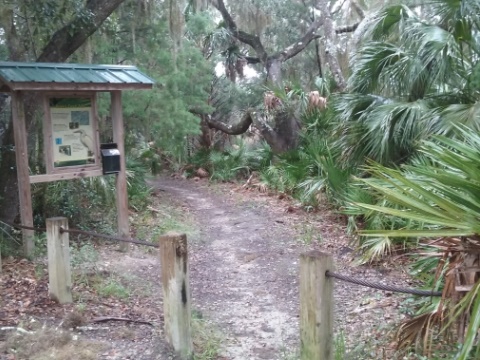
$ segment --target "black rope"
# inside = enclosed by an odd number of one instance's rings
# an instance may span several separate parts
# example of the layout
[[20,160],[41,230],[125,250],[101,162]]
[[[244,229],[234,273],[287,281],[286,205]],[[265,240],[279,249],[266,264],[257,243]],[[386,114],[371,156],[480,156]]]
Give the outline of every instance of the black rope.
[[33,227],[24,225],[11,223],[3,220],[0,220],[0,222],[5,224],[9,226],[14,228],[21,229],[32,230],[38,232],[46,232],[46,228]]
[[68,233],[79,234],[89,236],[111,240],[115,241],[131,243],[148,246],[158,248],[159,246],[160,245],[156,244],[149,242],[139,240],[135,239],[119,237],[115,236],[102,234],[94,232],[86,231],[75,229],[68,229],[60,228],[60,233]]
[[[160,245],[149,242],[139,240],[108,235],[101,234],[99,233],[80,230],[74,229],[66,229],[60,228],[60,233],[71,233],[85,235],[94,237],[107,239],[115,241],[132,243],[142,245],[158,248]],[[2,220],[1,222],[13,228],[31,230],[38,232],[46,232],[46,228],[32,227],[24,225],[11,223]]]
[[442,296],[442,292],[430,290],[424,290],[410,289],[393,286],[380,284],[376,284],[371,282],[354,278],[349,276],[343,275],[327,270],[324,276],[335,278],[347,282],[380,290],[390,291],[393,292],[411,294],[421,296],[432,296],[437,297]]

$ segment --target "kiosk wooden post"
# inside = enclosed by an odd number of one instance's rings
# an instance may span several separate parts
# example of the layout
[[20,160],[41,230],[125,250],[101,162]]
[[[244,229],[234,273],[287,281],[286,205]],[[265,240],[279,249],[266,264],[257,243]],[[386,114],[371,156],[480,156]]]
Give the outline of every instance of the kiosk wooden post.
[[[113,138],[121,155],[120,162],[120,171],[116,176],[116,195],[117,217],[117,227],[118,235],[122,237],[129,237],[129,227],[128,204],[125,152],[124,143],[124,129],[122,109],[121,92],[119,91],[111,91],[111,114],[113,126]],[[125,252],[128,248],[128,243],[122,241],[119,248]]]
[[[11,98],[14,133],[15,149],[19,195],[21,223],[26,226],[33,227],[33,217],[29,171],[27,140],[27,135],[25,121],[25,115],[22,92],[14,91]],[[22,229],[24,256],[31,256],[34,250],[34,231],[25,229]]]

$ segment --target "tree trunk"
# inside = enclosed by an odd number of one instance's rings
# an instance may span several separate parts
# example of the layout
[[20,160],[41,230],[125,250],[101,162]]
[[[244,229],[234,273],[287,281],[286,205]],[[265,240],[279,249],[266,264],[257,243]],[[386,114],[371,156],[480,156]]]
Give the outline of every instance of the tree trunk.
[[282,88],[282,63],[281,59],[277,56],[273,56],[268,58],[265,64],[265,68],[267,73],[267,84],[270,84],[278,88]]
[[19,206],[18,189],[17,182],[16,163],[14,147],[14,137],[13,126],[11,120],[4,135],[1,155],[0,170],[0,219],[10,222],[13,222],[18,213]]
[[337,36],[333,20],[328,4],[326,0],[318,0],[317,5],[317,9],[320,10],[320,19],[323,24],[324,34],[325,52],[326,58],[334,79],[337,86],[338,90],[343,91],[346,87],[346,82],[341,69],[338,58],[337,52]]
[[[19,213],[19,199],[17,179],[15,149],[12,117],[11,114],[4,135],[2,147],[0,149],[0,218],[12,223]],[[3,8],[0,13],[0,20],[5,34],[6,44],[9,51],[9,60],[14,61],[24,61],[25,51],[16,29],[13,9],[9,8]],[[0,112],[5,112],[10,103],[6,101],[2,101],[0,105]]]

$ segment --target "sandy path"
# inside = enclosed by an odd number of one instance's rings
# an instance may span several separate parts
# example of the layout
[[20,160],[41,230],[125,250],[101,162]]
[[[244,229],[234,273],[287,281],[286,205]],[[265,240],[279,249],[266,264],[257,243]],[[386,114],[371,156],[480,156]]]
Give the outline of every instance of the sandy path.
[[193,308],[201,311],[207,319],[212,319],[224,333],[224,355],[229,359],[283,359],[290,349],[297,349],[298,331],[298,260],[294,237],[282,220],[272,218],[265,210],[243,205],[234,206],[218,197],[195,188],[195,183],[178,185],[178,181],[163,181],[155,183],[159,189],[172,193],[182,199],[192,211],[200,227],[199,237],[191,242],[191,283]]

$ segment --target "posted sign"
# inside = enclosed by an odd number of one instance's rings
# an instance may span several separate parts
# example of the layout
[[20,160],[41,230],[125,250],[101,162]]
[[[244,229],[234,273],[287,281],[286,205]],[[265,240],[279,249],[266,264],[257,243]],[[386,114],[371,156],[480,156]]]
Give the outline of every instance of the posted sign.
[[49,103],[52,129],[53,153],[53,164],[54,168],[59,168],[72,166],[95,165],[97,149],[96,135],[92,112],[92,98],[50,98]]

